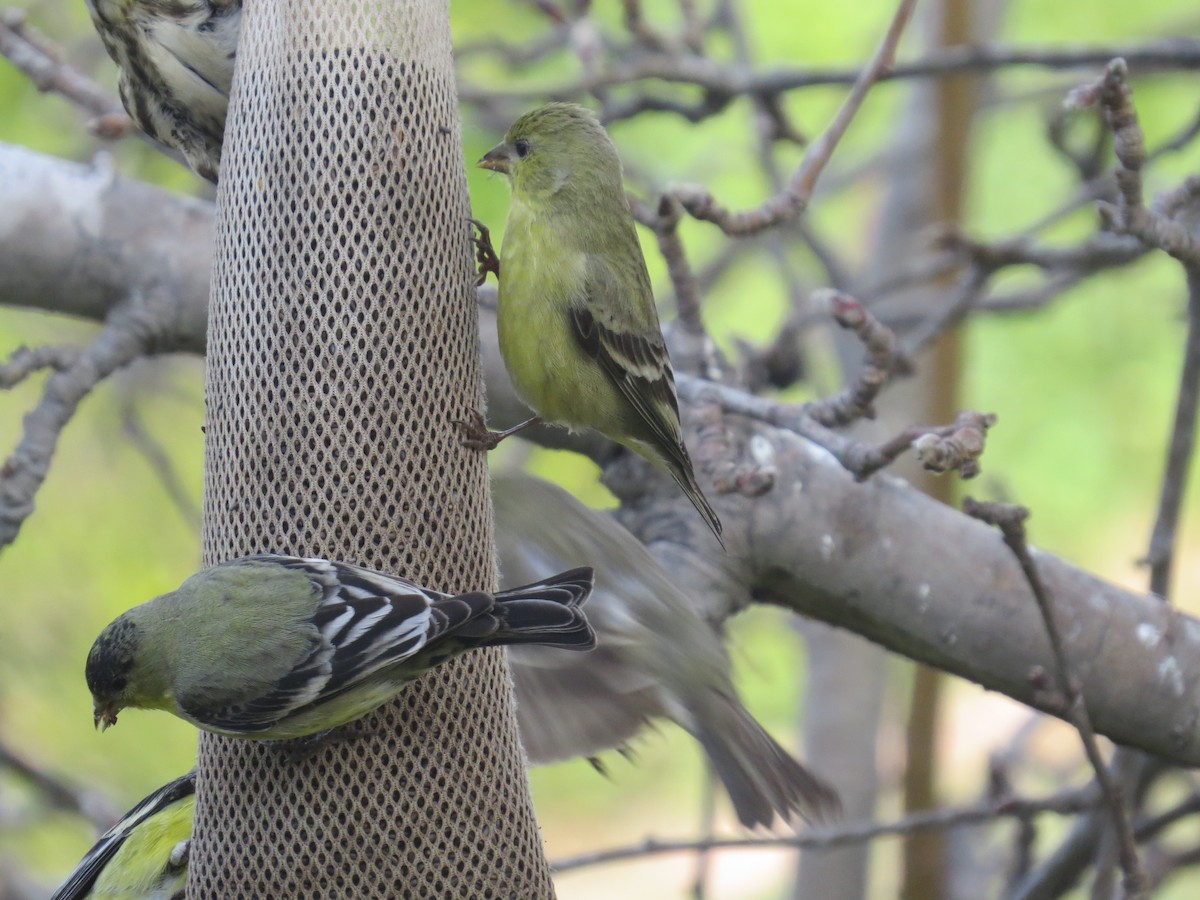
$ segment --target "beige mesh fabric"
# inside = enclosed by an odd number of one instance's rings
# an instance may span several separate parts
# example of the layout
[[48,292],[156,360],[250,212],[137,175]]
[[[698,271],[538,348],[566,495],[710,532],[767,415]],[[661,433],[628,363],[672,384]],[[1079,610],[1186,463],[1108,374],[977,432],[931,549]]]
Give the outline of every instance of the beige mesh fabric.
[[[446,5],[422,0],[260,0],[248,2],[220,184],[216,263],[208,349],[204,555],[206,564],[260,551],[330,556],[406,575],[434,587],[454,591],[491,587],[494,568],[485,458],[462,448],[451,422],[482,402],[465,182]],[[410,686],[395,702],[348,728],[367,736],[326,745],[301,762],[264,745],[201,735],[199,758],[199,796],[187,894],[207,898],[536,898],[553,896],[515,730],[510,681],[501,651],[476,652]]]

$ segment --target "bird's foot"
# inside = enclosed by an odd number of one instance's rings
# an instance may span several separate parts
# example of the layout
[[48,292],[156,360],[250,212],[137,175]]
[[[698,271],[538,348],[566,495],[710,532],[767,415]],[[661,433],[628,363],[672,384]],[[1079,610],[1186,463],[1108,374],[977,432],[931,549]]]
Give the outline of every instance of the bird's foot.
[[462,445],[471,450],[481,450],[487,452],[496,449],[504,439],[509,436],[509,432],[503,431],[493,431],[489,428],[483,414],[477,409],[471,409],[467,419],[455,419],[454,424],[462,434]]
[[471,237],[476,249],[477,273],[475,285],[480,287],[486,280],[489,272],[495,275],[498,282],[500,275],[500,260],[490,239],[490,229],[477,219],[472,218],[468,220],[478,232],[477,236]]
[[472,410],[466,420],[453,420],[453,424],[458,428],[462,435],[462,444],[468,448],[479,451],[488,452],[496,448],[506,435],[502,432],[491,431],[487,426],[484,416],[477,410]]
[[478,410],[471,410],[468,420],[453,420],[453,424],[459,429],[463,436],[462,441],[463,445],[471,449],[487,452],[493,450],[505,439],[533,425],[539,424],[542,420],[538,415],[502,431],[490,431],[483,416]]

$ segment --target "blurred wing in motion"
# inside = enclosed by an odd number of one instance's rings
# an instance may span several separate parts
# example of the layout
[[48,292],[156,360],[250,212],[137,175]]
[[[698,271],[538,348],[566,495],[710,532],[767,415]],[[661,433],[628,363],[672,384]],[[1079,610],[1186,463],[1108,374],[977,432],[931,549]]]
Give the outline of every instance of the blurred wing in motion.
[[622,746],[649,721],[662,717],[677,723],[699,741],[729,793],[741,822],[748,827],[771,824],[775,819],[818,818],[835,814],[840,806],[835,792],[801,765],[760,726],[739,699],[731,679],[729,659],[720,638],[645,547],[610,517],[588,509],[556,486],[524,476],[505,476],[493,480],[503,583],[516,583],[538,572],[587,562],[596,568],[596,584],[588,606],[588,617],[597,635],[597,650],[585,657],[549,648],[515,647],[509,650],[516,688],[521,738],[532,762],[545,763]]

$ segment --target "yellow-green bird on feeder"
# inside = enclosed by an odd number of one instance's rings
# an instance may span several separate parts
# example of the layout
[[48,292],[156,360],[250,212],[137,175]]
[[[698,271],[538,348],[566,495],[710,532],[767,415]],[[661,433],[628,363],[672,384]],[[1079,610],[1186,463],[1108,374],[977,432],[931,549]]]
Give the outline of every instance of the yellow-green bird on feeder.
[[93,696],[94,722],[102,730],[116,723],[118,713],[125,708],[163,709],[205,730],[232,737],[274,741],[313,736],[357,719],[394,696],[403,685],[460,653],[475,648],[534,642],[589,651],[596,638],[581,608],[593,588],[593,570],[583,567],[504,592],[441,593],[402,578],[345,563],[316,558],[262,555],[225,562],[190,577],[179,589],[132,608],[108,625],[96,640],[86,662],[86,681]]
[[155,791],[139,803],[101,837],[52,896],[50,900],[183,900],[195,809],[195,774],[190,772]]
[[490,450],[503,438],[539,421],[596,431],[640,454],[672,476],[720,540],[721,523],[697,484],[682,434],[673,373],[656,311],[650,280],[625,194],[621,161],[611,140],[593,113],[576,104],[553,103],[521,116],[510,128],[503,142],[484,155],[479,166],[507,175],[513,191],[501,252],[498,321],[500,349],[516,391],[537,416],[503,432],[488,432],[480,420],[466,426],[468,445]]

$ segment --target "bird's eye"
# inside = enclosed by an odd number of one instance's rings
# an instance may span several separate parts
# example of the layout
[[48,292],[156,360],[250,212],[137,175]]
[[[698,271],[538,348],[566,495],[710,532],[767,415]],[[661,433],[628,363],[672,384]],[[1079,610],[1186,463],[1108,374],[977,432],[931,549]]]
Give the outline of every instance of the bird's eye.
[[528,155],[530,148],[528,141],[520,139],[515,142],[514,147],[519,158],[524,158]]
[[123,691],[128,686],[128,679],[122,676],[117,678],[112,681],[111,686],[112,689],[117,692]]

